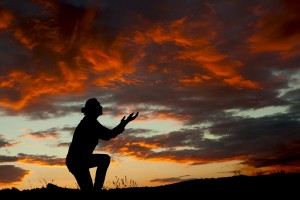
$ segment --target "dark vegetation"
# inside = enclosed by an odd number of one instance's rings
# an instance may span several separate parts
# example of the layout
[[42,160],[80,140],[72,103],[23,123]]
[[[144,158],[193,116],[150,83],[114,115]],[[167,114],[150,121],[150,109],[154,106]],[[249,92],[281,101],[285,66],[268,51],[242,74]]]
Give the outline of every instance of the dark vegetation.
[[106,189],[99,192],[83,192],[77,189],[63,188],[50,183],[45,187],[21,191],[15,188],[5,189],[0,190],[0,195],[2,196],[14,198],[14,197],[31,198],[49,198],[62,199],[63,197],[66,199],[112,199],[117,198],[146,199],[153,198],[154,200],[164,198],[171,199],[178,199],[191,198],[195,199],[214,198],[239,199],[295,199],[299,198],[300,186],[299,188],[300,173],[275,173],[277,174],[259,175],[251,176],[239,175],[222,178],[211,178],[190,180],[166,185],[151,187],[132,187],[122,188]]

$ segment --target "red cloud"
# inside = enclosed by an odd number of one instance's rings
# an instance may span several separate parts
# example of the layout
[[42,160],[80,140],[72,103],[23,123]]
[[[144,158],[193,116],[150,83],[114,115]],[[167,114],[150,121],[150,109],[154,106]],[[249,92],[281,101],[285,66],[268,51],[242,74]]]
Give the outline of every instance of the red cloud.
[[13,17],[12,13],[7,10],[6,10],[0,6],[0,30],[3,29],[4,29],[8,28],[13,19]]
[[282,57],[287,57],[299,55],[300,51],[299,49],[300,41],[300,16],[299,12],[300,8],[300,5],[298,1],[288,0],[284,0],[281,8],[274,10],[266,10],[260,11],[262,14],[261,18],[257,21],[256,26],[256,33],[249,38],[251,45],[251,49],[255,52],[279,52]]

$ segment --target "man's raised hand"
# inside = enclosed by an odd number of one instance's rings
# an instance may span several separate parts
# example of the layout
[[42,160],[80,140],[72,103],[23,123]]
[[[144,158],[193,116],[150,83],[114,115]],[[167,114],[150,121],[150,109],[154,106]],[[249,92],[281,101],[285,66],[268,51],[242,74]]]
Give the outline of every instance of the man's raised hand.
[[137,112],[134,116],[134,113],[131,113],[127,118],[124,116],[121,121],[121,123],[123,123],[127,124],[131,121],[133,120],[138,116],[139,112]]

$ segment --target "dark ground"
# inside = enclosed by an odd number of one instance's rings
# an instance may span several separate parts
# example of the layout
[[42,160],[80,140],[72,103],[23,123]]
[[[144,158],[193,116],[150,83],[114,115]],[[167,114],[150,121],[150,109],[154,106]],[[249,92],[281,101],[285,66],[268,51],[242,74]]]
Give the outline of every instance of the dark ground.
[[183,199],[187,198],[194,199],[247,199],[288,199],[300,199],[300,186],[299,182],[300,178],[300,173],[285,173],[283,174],[277,174],[253,176],[246,176],[242,175],[222,178],[198,179],[160,186],[152,187],[138,187],[104,190],[100,192],[87,193],[76,189],[64,188],[52,184],[48,184],[47,187],[24,190],[21,191],[15,188],[5,189],[0,190],[0,196],[10,197],[14,199],[14,197],[37,199],[68,199],[113,199],[117,198],[144,199]]

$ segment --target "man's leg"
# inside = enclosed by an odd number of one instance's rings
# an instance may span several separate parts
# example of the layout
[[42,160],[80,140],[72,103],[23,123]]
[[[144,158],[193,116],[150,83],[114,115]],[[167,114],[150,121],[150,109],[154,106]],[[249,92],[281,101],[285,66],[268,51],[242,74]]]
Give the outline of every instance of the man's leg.
[[94,154],[92,157],[90,165],[90,167],[97,167],[95,178],[94,187],[95,190],[101,190],[103,186],[105,179],[108,167],[109,167],[110,163],[110,156],[106,154]]
[[93,189],[93,184],[91,176],[89,170],[89,168],[85,169],[83,169],[72,174],[74,175],[79,186],[82,191],[92,191]]

